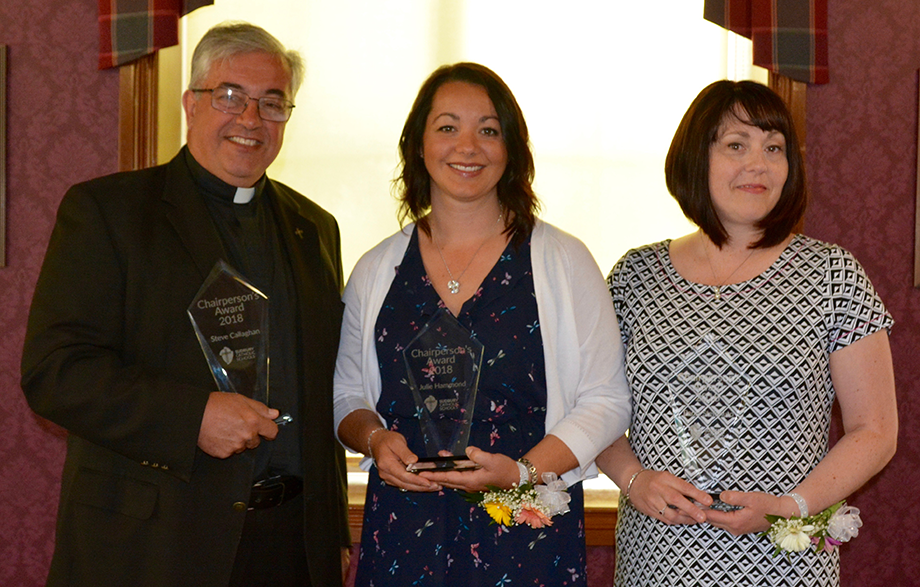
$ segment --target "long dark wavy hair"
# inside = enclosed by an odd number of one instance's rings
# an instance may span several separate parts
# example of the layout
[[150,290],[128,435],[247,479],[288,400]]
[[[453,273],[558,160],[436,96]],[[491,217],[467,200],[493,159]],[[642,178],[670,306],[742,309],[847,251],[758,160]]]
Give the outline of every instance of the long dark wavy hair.
[[430,227],[425,217],[431,206],[430,177],[422,157],[425,128],[437,90],[447,82],[464,82],[482,87],[487,93],[496,111],[507,153],[507,166],[497,186],[498,199],[505,212],[505,231],[517,246],[528,237],[533,228],[540,205],[532,187],[535,171],[526,123],[522,112],[510,89],[498,75],[488,68],[476,63],[463,62],[440,67],[430,75],[421,87],[403,128],[399,143],[400,161],[400,173],[393,183],[399,203],[399,222],[404,225],[407,220],[416,222],[418,227],[430,236]]

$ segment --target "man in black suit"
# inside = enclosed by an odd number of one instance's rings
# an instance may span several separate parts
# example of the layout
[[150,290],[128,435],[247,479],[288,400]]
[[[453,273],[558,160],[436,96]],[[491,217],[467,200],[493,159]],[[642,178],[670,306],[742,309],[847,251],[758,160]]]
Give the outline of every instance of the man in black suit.
[[[56,546],[48,584],[90,587],[308,585],[323,587],[341,584],[349,543],[344,456],[333,435],[332,381],[341,317],[342,273],[338,227],[332,215],[288,187],[267,178],[264,172],[278,154],[304,70],[301,58],[259,27],[236,23],[211,28],[194,51],[190,89],[182,97],[188,123],[187,146],[167,165],[104,177],[74,186],[63,199],[33,299],[22,363],[22,386],[33,410],[69,431],[58,518]],[[270,406],[244,395],[218,392],[186,311],[213,267],[222,259],[270,298]],[[274,420],[286,411],[294,422],[280,426]]]

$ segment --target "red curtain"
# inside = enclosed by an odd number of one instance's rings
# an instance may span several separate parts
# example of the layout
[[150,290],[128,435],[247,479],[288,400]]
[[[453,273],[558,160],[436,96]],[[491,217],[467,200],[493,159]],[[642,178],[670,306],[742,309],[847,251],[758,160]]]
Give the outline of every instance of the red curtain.
[[178,44],[178,21],[180,17],[200,7],[213,4],[213,0],[98,0],[99,8],[99,68],[104,69],[119,66],[154,52],[158,49]]
[[754,64],[799,81],[822,84],[829,82],[827,35],[827,0],[705,0],[704,18],[720,26],[751,39],[753,43]]

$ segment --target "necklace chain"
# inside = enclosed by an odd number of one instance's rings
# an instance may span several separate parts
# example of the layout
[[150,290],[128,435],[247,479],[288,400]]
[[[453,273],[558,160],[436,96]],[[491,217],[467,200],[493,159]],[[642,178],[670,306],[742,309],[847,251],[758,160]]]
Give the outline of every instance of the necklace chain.
[[[458,277],[454,278],[450,268],[443,254],[441,246],[436,242],[432,234],[432,239],[439,253],[439,255],[449,275],[450,279],[447,283],[447,287],[451,294],[459,294],[461,286],[460,280],[469,268],[475,258],[487,242],[491,237],[491,235],[485,238],[473,254],[465,267]],[[496,224],[500,224],[504,214],[500,211]]]
[[[747,257],[725,278],[721,282],[714,286],[714,299],[717,301],[721,300],[721,290],[724,285],[739,271],[741,267],[745,265],[757,250],[752,248]],[[710,255],[703,239],[702,232],[700,232],[700,241],[711,270],[714,280],[718,281]]]

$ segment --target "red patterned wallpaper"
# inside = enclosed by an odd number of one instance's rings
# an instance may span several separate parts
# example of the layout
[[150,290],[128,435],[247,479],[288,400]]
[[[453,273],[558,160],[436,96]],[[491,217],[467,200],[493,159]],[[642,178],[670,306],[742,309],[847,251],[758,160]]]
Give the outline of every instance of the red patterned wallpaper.
[[831,80],[828,85],[810,87],[807,94],[808,158],[812,200],[804,231],[809,235],[845,246],[863,263],[896,321],[891,338],[898,394],[900,422],[898,451],[891,464],[850,502],[860,508],[865,525],[856,540],[842,548],[842,585],[863,587],[913,585],[920,580],[920,550],[915,529],[920,525],[920,396],[915,395],[920,391],[920,290],[912,288],[915,199],[916,191],[918,74],[920,66],[920,3],[900,0],[831,0],[829,7],[830,61]]
[[29,303],[59,202],[69,184],[116,170],[118,72],[97,72],[97,3],[83,0],[24,0],[0,2],[0,43],[9,46],[7,166],[8,181],[7,267],[0,269],[0,469],[0,585],[7,587],[37,587],[44,584],[51,555],[64,446],[62,433],[36,418],[28,408],[19,387],[19,363]]

